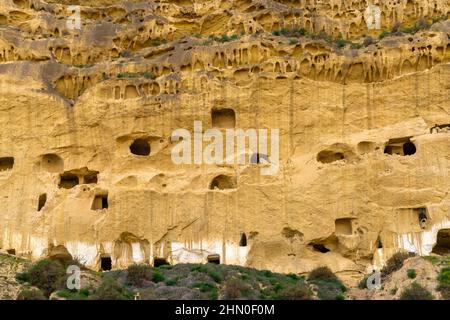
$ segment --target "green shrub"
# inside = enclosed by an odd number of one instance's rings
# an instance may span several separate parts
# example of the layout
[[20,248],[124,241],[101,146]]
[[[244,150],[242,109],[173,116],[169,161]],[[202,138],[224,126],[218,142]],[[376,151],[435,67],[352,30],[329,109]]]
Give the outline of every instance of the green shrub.
[[48,298],[52,292],[64,286],[66,279],[66,273],[64,267],[58,262],[47,259],[43,259],[35,263],[27,272],[28,281],[31,285],[35,286],[41,290]]
[[251,286],[243,281],[239,279],[235,278],[231,278],[226,281],[226,282],[223,288],[222,287],[224,298],[228,300],[233,300],[241,298],[244,295],[251,290]]
[[379,35],[379,39],[382,39],[390,35],[391,33],[388,31],[384,31]]
[[413,253],[401,252],[396,252],[386,263],[386,265],[382,268],[381,273],[381,277],[384,278],[386,277],[392,273],[401,269],[405,260],[415,255]]
[[425,288],[416,282],[413,282],[408,288],[404,289],[402,293],[401,292],[400,300],[433,300],[434,298],[432,294]]
[[334,273],[326,266],[322,266],[324,267],[319,267],[314,269],[309,273],[308,278],[309,281],[318,279],[321,280],[338,280],[338,279]]
[[21,273],[17,273],[15,279],[16,277],[17,282],[22,283],[28,282],[28,274],[25,272]]
[[219,275],[221,274],[215,271],[211,271],[209,272],[208,273],[208,274],[214,281],[218,283],[222,282],[222,280],[223,280],[221,275]]
[[47,300],[47,299],[42,292],[42,291],[36,288],[33,288],[29,289],[24,289],[18,293],[17,300]]
[[408,278],[412,279],[416,278],[417,275],[415,270],[413,269],[409,269],[408,268],[407,273]]
[[68,300],[82,300],[86,299],[89,295],[89,291],[87,289],[73,290],[65,289],[57,292],[57,295]]
[[397,293],[398,289],[396,286],[395,288],[391,289],[390,292],[391,295],[395,295]]
[[340,38],[336,40],[336,45],[340,48],[342,48],[346,46],[347,42],[345,39]]
[[444,299],[449,300],[450,300],[450,268],[448,267],[444,267],[446,268],[442,268],[438,277],[438,280],[439,284],[437,288],[437,289],[441,294]]
[[138,265],[136,264],[132,264],[134,265],[130,265],[127,269],[127,282],[132,285],[138,287],[142,285],[144,281],[149,280],[151,280],[151,270],[149,266],[147,265],[142,264]]
[[157,283],[160,282],[164,282],[165,280],[165,279],[164,275],[159,272],[160,271],[155,270],[153,273],[152,280]]
[[319,267],[311,271],[308,277],[309,282],[316,285],[318,289],[318,297],[322,300],[332,300],[341,299],[343,296],[343,294],[347,289],[339,279],[329,268],[325,266],[326,267]]
[[164,283],[168,286],[173,286],[177,285],[178,281],[177,279],[169,279]]

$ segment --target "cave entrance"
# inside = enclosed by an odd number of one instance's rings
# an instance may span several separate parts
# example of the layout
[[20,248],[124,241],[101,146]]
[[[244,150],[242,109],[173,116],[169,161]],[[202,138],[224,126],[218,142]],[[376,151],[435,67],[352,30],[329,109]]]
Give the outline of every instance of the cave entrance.
[[42,209],[45,205],[47,200],[47,194],[44,193],[39,196],[38,203],[38,212],[42,210]]
[[225,175],[220,175],[215,177],[212,181],[210,185],[210,189],[212,190],[217,189],[221,190],[228,189],[232,189],[236,188],[236,181],[232,177]]
[[317,156],[317,161],[325,164],[334,163],[332,162],[339,161],[345,159],[345,157],[343,153],[341,152],[336,152],[328,150],[326,150],[319,152],[319,154]]
[[79,178],[77,175],[70,173],[66,173],[68,172],[64,173],[60,176],[60,180],[59,187],[61,188],[70,189],[74,187],[79,184]]
[[103,257],[101,257],[101,271],[108,271],[112,269],[112,262],[111,257],[107,256]]
[[84,183],[85,184],[97,184],[98,182],[98,172],[94,171],[90,171],[83,177]]
[[236,123],[236,119],[235,112],[233,109],[225,108],[223,109],[214,109],[211,111],[212,125],[213,127],[218,128],[234,128]]
[[13,168],[14,164],[14,158],[12,157],[2,157],[4,158],[0,158],[0,171],[5,171],[10,170]]
[[136,139],[130,146],[130,152],[135,155],[144,156],[149,156],[151,152],[150,144],[149,144],[148,140],[144,139]]
[[247,237],[245,233],[241,233],[239,244],[240,247],[246,247],[247,245]]
[[207,258],[207,262],[209,263],[216,264],[220,264],[220,255],[216,254],[212,254],[214,255],[208,255]]
[[16,250],[14,249],[8,249],[6,252],[11,255],[16,255]]
[[92,203],[91,210],[99,210],[108,209],[109,206],[108,201],[108,195],[106,194],[102,194],[100,195],[96,195]]
[[385,154],[394,155],[394,154],[403,156],[407,156],[412,155],[416,153],[416,147],[412,141],[411,143],[410,137],[406,137],[404,138],[400,138],[390,139],[386,145],[384,151]]
[[312,246],[314,251],[316,251],[322,253],[326,253],[330,251],[328,248],[327,248],[322,244],[313,244]]
[[169,265],[168,261],[164,258],[154,258],[153,265],[155,268],[165,265]]
[[448,256],[450,255],[450,229],[443,229],[438,231],[436,244],[431,252],[439,255]]

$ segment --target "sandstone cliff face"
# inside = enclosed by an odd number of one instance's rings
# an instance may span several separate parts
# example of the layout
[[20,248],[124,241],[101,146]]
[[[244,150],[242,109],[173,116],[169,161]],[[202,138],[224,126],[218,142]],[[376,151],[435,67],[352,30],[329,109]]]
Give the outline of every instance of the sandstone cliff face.
[[[423,255],[448,253],[447,231],[450,227],[449,171],[450,167],[450,23],[446,19],[450,10],[450,1],[339,1],[271,1],[267,0],[209,1],[73,1],[3,0],[0,9],[0,250],[33,259],[55,255],[72,255],[90,267],[124,267],[135,262],[206,262],[208,257],[229,264],[238,264],[284,272],[305,272],[324,264],[341,274],[355,275],[380,265],[396,251],[404,249]],[[263,165],[174,164],[170,154],[176,144],[170,140],[174,130],[182,128],[194,133],[194,121],[202,121],[202,132],[212,127],[280,129],[279,171],[274,175],[260,175]],[[363,34],[375,37],[401,23],[406,29],[425,17],[436,22],[429,27],[364,43]],[[370,4],[380,7],[380,29],[368,29],[366,9]],[[68,5],[80,4],[81,30],[70,28]],[[287,34],[296,27],[301,35]]]

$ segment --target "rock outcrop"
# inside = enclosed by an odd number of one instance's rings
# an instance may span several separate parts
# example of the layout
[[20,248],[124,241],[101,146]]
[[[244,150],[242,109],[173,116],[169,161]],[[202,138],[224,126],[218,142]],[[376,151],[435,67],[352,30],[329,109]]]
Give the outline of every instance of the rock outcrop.
[[[85,1],[2,0],[0,8],[0,249],[32,260],[51,255],[70,255],[92,268],[122,268],[136,262],[177,263],[213,261],[301,274],[324,264],[339,274],[353,276],[381,266],[393,253],[403,249],[423,255],[448,253],[448,230],[450,226],[450,115],[450,4],[449,0],[353,1],[188,0],[166,1]],[[177,143],[170,138],[178,128],[194,133],[194,121],[202,121],[202,132],[216,126],[223,134],[227,128],[279,130],[279,167],[274,175],[262,175],[261,151],[256,157],[249,148],[245,164],[175,164],[171,155]],[[371,7],[379,9],[379,27],[370,27]],[[81,25],[76,27],[78,11]]]

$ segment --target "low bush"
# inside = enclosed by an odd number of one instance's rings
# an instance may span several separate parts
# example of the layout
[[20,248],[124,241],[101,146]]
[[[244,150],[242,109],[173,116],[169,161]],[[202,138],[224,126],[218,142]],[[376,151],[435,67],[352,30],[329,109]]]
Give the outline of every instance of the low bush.
[[96,300],[128,300],[132,299],[133,295],[124,288],[118,284],[114,278],[108,276],[104,276],[101,285],[96,289],[94,294],[89,297],[89,299]]
[[328,267],[324,266],[325,267],[319,267],[314,269],[309,273],[308,278],[309,281],[314,280],[338,280],[338,278],[336,276]]
[[135,265],[130,265],[127,269],[127,282],[132,285],[138,287],[142,285],[144,281],[149,280],[153,279],[152,278],[151,270],[149,266],[141,264],[142,265],[133,264]]
[[400,300],[433,300],[434,298],[432,294],[425,288],[416,282],[415,282],[401,292]]
[[402,268],[404,261],[409,258],[414,256],[414,254],[413,253],[401,252],[397,252],[387,261],[385,266],[382,268],[381,273],[381,277],[384,278],[396,271],[397,271]]
[[65,284],[67,276],[64,268],[59,262],[47,259],[44,259],[39,261],[32,265],[30,269],[26,272],[26,276],[22,275],[21,278],[27,278],[29,283],[34,286],[39,288],[48,298],[52,292],[63,287]]
[[417,275],[415,270],[413,269],[409,269],[408,268],[407,273],[408,278],[412,279],[416,278]]
[[47,300],[42,291],[36,288],[33,288],[29,289],[24,289],[20,291],[17,297],[17,300]]
[[437,288],[437,289],[441,294],[444,299],[449,300],[450,300],[450,268],[448,267],[444,267],[446,268],[442,268],[438,277],[438,280],[439,284]]
[[282,300],[310,300],[312,295],[312,293],[308,286],[304,284],[300,283],[299,283],[295,286],[286,288],[279,293],[279,298]]
[[224,299],[229,300],[235,300],[240,298],[247,294],[251,289],[251,286],[245,282],[239,279],[235,278],[229,278],[225,283],[224,287],[222,288],[223,292]]

